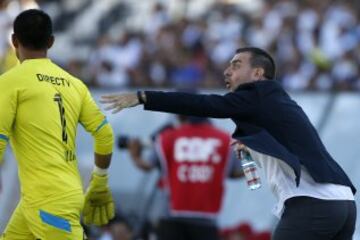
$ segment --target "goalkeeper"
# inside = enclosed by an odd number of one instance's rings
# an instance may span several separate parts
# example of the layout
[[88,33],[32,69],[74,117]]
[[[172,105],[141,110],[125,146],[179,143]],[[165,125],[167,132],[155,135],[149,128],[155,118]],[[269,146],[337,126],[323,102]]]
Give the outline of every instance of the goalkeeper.
[[[87,88],[82,82],[60,68],[47,58],[47,50],[53,45],[52,25],[50,17],[42,11],[33,9],[22,12],[14,21],[14,32],[11,38],[20,64],[4,74],[0,78],[0,161],[9,140],[18,163],[19,175],[21,187],[21,198],[0,240],[78,240],[83,239],[83,230],[80,224],[80,215],[83,209],[85,224],[105,225],[114,215],[114,205],[107,181],[107,169],[110,163],[113,146],[113,134],[112,129],[92,98]],[[95,140],[95,167],[89,187],[84,197],[75,149],[76,130],[79,122],[85,129],[92,134]]]

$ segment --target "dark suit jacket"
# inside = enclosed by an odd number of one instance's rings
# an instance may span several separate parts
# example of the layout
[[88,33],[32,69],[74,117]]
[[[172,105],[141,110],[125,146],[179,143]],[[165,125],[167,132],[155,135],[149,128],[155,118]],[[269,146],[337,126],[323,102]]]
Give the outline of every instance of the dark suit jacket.
[[320,139],[315,129],[302,109],[289,96],[284,90],[279,83],[273,80],[265,80],[244,84],[238,87],[236,91],[227,94],[223,96],[219,95],[203,95],[187,93],[146,91],[146,96],[147,100],[144,106],[145,110],[151,110],[196,116],[202,117],[223,118],[230,118],[236,123],[236,129],[232,136],[239,140],[244,144],[252,149],[261,153],[275,157],[287,163],[295,171],[296,181],[298,185],[301,172],[300,165],[305,166],[314,180],[319,183],[331,183],[349,186],[355,195],[356,190],[348,177],[342,169],[329,154]]

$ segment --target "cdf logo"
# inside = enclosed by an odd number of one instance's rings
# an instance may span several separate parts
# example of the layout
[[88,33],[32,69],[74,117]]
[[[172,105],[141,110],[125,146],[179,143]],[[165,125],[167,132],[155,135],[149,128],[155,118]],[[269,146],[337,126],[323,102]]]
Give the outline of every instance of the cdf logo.
[[214,163],[218,163],[221,161],[221,157],[217,150],[222,144],[220,140],[215,138],[208,138],[190,137],[192,138],[184,137],[180,137],[175,143],[175,160],[178,162],[204,162],[211,161]]
[[206,183],[212,180],[214,172],[214,166],[211,164],[218,164],[221,160],[221,156],[218,152],[218,147],[222,144],[220,140],[213,138],[186,137],[178,138],[175,144],[175,148],[174,157],[176,162],[180,163],[180,164],[177,170],[177,178],[182,182],[202,183]]

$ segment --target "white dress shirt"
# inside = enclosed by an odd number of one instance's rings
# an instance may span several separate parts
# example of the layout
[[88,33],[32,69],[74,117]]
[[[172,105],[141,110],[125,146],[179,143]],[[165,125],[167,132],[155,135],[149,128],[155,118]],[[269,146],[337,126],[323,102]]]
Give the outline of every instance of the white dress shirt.
[[264,154],[260,153],[248,148],[251,156],[255,160],[259,167],[265,171],[265,175],[272,192],[273,192],[278,202],[274,208],[273,213],[280,218],[284,209],[284,203],[287,199],[298,196],[306,196],[326,200],[354,200],[354,196],[350,187],[342,185],[327,183],[316,183],[305,167],[301,165],[301,172],[300,183],[298,187],[296,185],[295,178],[295,174],[292,168],[283,161]]

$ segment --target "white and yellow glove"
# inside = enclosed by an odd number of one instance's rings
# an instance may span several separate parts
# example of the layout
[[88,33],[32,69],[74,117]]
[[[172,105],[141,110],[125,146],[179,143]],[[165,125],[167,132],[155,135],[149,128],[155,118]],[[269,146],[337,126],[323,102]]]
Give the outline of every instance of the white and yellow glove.
[[115,215],[114,203],[110,189],[108,185],[108,175],[99,175],[93,171],[91,180],[88,188],[85,195],[85,200],[83,214],[84,223],[87,225],[92,224],[99,226],[107,224]]

